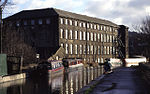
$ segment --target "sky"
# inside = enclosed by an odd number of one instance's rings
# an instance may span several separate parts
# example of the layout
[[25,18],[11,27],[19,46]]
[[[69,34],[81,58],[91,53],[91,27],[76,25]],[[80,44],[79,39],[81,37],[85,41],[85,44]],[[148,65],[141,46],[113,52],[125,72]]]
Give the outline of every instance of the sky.
[[138,25],[141,23],[141,22],[145,17],[150,15],[150,0],[10,0],[16,5],[14,5],[10,7],[6,7],[4,13],[4,17],[6,17],[23,10],[37,9],[44,8],[51,8],[51,7],[76,13],[85,15],[102,19],[108,20],[115,23],[119,25],[124,25],[128,26],[131,31],[133,30],[133,26]]

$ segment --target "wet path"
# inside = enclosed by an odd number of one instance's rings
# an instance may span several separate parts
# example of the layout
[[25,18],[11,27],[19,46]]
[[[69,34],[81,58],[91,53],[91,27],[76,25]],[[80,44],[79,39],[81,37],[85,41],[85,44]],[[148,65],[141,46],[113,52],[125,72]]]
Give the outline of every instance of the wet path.
[[102,81],[102,83],[98,84],[94,90],[91,94],[150,94],[149,89],[149,88],[143,80],[141,79],[140,78],[136,73],[135,69],[133,68],[120,68],[116,69],[113,73],[106,75]]

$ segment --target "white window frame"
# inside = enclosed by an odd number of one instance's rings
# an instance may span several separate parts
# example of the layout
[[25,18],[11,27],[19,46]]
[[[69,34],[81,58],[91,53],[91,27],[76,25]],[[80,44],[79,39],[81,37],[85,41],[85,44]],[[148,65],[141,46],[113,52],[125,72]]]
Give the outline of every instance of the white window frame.
[[100,34],[98,32],[98,43],[100,40]]
[[94,29],[97,29],[97,25],[94,25]]
[[80,40],[82,40],[82,31],[80,31]]
[[83,40],[86,40],[86,32],[83,32]]
[[68,39],[68,30],[66,28],[65,33],[65,38]]
[[94,33],[94,41],[97,41],[97,33]]
[[65,19],[65,24],[68,25],[68,19]]
[[75,26],[78,26],[78,21],[75,21]]
[[89,33],[89,32],[87,32],[87,39],[89,42],[89,36],[90,38]]
[[84,29],[86,27],[84,22],[83,25]]
[[87,54],[91,53],[90,52],[90,47],[91,46],[87,45]]
[[92,44],[90,50],[91,48],[91,54],[93,54],[93,46]]
[[64,24],[64,19],[62,18],[60,18],[60,23],[63,24]]
[[75,31],[75,39],[78,39],[78,31]]
[[68,44],[66,44],[65,49],[66,50],[66,54],[68,54]]
[[89,23],[87,23],[87,28],[89,28]]
[[78,45],[75,45],[75,54],[78,54]]
[[63,29],[60,29],[60,38],[63,38]]
[[93,41],[93,33],[91,33],[91,41]]
[[73,33],[71,29],[70,32],[70,39],[73,39],[73,34],[71,33]]
[[80,45],[80,54],[82,54],[82,45]]
[[101,34],[101,42],[105,41],[103,39],[103,34]]
[[73,46],[74,45],[70,44],[70,54],[73,54]]
[[90,27],[92,30],[93,28],[93,24],[91,22]]
[[69,20],[70,24],[71,26],[72,24],[72,20]]
[[62,42],[60,46],[63,47],[64,46]]

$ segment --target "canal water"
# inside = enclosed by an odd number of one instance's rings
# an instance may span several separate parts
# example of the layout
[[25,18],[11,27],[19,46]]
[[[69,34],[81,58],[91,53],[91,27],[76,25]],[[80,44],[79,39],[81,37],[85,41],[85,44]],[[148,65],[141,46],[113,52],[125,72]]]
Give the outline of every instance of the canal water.
[[93,80],[98,77],[102,74],[102,68],[100,67],[89,67],[87,68],[82,68],[74,70],[73,70],[70,72],[63,74],[65,75],[60,75],[56,77],[52,78],[51,79],[48,75],[38,78],[30,79],[32,78],[18,80],[4,83],[0,84],[0,94],[74,94],[80,89],[85,86]]

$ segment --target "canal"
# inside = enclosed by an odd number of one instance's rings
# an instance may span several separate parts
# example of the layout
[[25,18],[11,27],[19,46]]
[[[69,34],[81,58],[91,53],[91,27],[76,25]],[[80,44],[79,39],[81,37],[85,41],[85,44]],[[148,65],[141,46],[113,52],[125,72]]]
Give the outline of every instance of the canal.
[[63,74],[65,75],[60,75],[56,77],[52,78],[51,78],[47,75],[44,76],[39,78],[31,78],[18,80],[4,83],[0,84],[0,94],[74,94],[80,89],[85,86],[93,80],[98,77],[103,73],[101,67],[87,67],[89,68],[84,68],[76,69],[66,73]]

